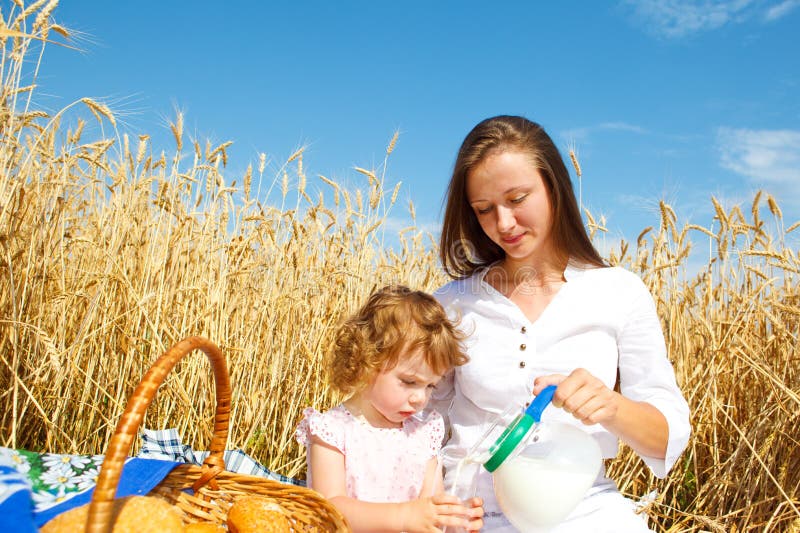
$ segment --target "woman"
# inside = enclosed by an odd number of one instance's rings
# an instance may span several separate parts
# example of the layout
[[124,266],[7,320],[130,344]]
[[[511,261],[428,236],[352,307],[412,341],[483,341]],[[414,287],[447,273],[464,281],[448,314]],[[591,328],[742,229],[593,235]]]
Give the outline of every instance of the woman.
[[[522,117],[498,116],[479,123],[466,137],[460,149],[449,186],[440,246],[441,261],[445,270],[454,280],[437,291],[436,296],[470,336],[466,343],[470,363],[457,368],[437,389],[438,406],[444,405],[452,431],[444,456],[457,456],[479,439],[487,421],[510,405],[526,403],[548,385],[557,385],[552,408],[544,410],[544,418],[582,426],[599,444],[605,458],[616,457],[620,440],[632,448],[658,477],[664,477],[686,446],[690,431],[688,407],[677,386],[652,297],[640,279],[624,269],[606,266],[586,234],[565,163],[547,133],[537,124]],[[572,514],[552,532],[620,531],[647,531],[646,518],[634,514],[633,503],[622,496],[603,471]],[[500,510],[493,494],[490,473],[481,470],[477,494],[485,500],[485,530],[515,531]]]

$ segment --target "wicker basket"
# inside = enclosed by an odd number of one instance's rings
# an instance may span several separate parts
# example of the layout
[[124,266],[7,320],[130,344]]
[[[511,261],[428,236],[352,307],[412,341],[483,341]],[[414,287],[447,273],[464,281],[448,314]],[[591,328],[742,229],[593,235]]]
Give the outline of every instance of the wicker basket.
[[247,495],[261,495],[274,499],[292,520],[294,531],[345,532],[350,530],[343,516],[330,502],[313,490],[260,477],[232,473],[224,470],[223,454],[228,435],[231,393],[229,377],[225,360],[219,348],[207,339],[195,336],[184,339],[165,352],[148,371],[132,395],[109,443],[88,512],[87,531],[91,533],[111,532],[113,503],[123,466],[146,410],[166,376],[181,359],[196,348],[202,350],[210,360],[215,380],[216,404],[214,432],[209,455],[201,466],[186,464],[177,466],[150,494],[167,500],[181,511],[185,523],[208,521],[224,524],[230,507],[237,498]]

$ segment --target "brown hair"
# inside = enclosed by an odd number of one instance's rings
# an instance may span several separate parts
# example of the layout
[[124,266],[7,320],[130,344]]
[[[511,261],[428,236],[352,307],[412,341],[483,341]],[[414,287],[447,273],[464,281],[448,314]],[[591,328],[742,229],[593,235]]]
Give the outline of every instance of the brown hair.
[[329,368],[331,384],[342,393],[348,394],[357,391],[364,386],[380,371],[394,367],[398,362],[401,352],[421,348],[425,362],[438,374],[443,374],[453,367],[466,363],[468,359],[460,343],[465,338],[447,317],[443,308],[437,300],[425,292],[412,290],[404,286],[386,286],[372,294],[364,305],[354,314],[342,323],[336,333],[330,355],[331,363]]
[[467,179],[471,170],[489,155],[506,151],[516,151],[526,154],[540,172],[548,192],[552,211],[552,237],[556,251],[564,262],[572,258],[580,263],[600,267],[607,266],[592,244],[584,226],[566,165],[553,141],[539,124],[518,116],[498,116],[484,120],[476,125],[464,140],[459,150],[448,189],[439,253],[444,270],[454,279],[467,278],[477,270],[505,257],[504,252],[483,231],[468,201],[466,190]]

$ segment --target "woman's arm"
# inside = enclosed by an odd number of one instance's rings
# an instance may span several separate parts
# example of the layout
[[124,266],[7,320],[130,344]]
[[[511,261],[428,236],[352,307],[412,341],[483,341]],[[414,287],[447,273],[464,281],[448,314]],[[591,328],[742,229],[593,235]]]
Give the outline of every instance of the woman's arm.
[[568,376],[556,375],[541,376],[534,381],[534,395],[549,385],[558,385],[553,400],[553,405],[561,408],[586,424],[600,424],[623,441],[639,454],[662,459],[665,457],[669,432],[667,421],[663,414],[649,403],[631,400],[610,389],[600,380],[586,370],[579,367]]
[[688,406],[676,382],[674,371],[668,358],[662,328],[652,296],[644,284],[637,278],[631,278],[632,285],[620,286],[621,293],[630,293],[631,297],[625,300],[625,317],[616,336],[620,392],[614,391],[585,369],[578,368],[566,376],[543,376],[534,382],[534,393],[538,394],[547,384],[559,385],[552,403],[564,409],[587,424],[599,423],[642,456],[657,476],[663,477],[685,446],[690,432]]
[[[308,449],[313,488],[331,501],[344,515],[353,531],[404,531],[435,532],[446,526],[467,527],[471,525],[464,516],[477,516],[476,510],[460,505],[458,498],[440,492],[434,496],[423,496],[416,500],[399,503],[375,503],[361,501],[347,496],[345,479],[345,457],[339,450],[324,443],[316,437],[312,437],[312,441]],[[430,489],[437,485],[432,479]],[[434,458],[433,473],[437,469]]]

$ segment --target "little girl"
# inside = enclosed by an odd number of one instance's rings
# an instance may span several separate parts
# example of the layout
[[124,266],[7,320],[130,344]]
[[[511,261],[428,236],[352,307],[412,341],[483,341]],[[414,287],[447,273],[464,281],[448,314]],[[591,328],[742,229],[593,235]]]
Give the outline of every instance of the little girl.
[[444,494],[439,464],[437,459],[444,435],[444,424],[441,415],[434,411],[423,413],[434,387],[447,371],[468,361],[460,344],[462,337],[447,318],[441,305],[429,294],[394,285],[375,292],[361,309],[342,324],[335,335],[329,372],[332,385],[342,393],[351,395],[343,403],[323,413],[307,407],[296,432],[296,439],[307,448],[308,485],[330,500],[344,515],[354,531],[438,531],[448,526],[478,530],[482,525],[482,502],[478,497],[463,503],[454,496]]

